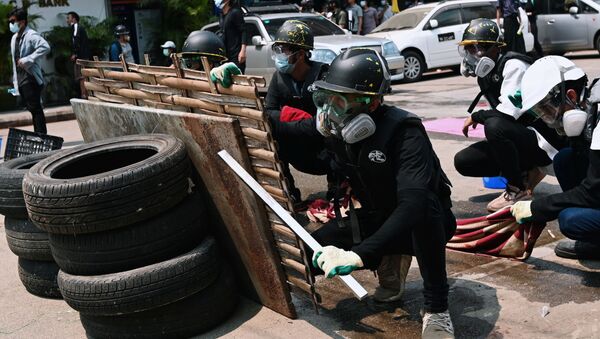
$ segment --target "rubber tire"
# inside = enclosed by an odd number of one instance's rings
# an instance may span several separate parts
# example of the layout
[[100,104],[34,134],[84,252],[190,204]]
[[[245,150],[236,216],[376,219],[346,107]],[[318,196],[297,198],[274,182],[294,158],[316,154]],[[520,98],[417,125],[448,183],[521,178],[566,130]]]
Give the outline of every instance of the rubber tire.
[[53,259],[49,243],[48,234],[45,232],[39,229],[30,221],[26,219],[13,219],[6,216],[4,221],[6,237],[9,248],[14,254],[23,259],[39,261],[53,261]]
[[74,235],[50,234],[50,245],[54,259],[63,272],[75,275],[95,275],[119,272],[157,263],[174,257],[189,251],[200,243],[207,231],[208,225],[207,211],[200,193],[191,195],[178,205],[158,216],[126,227],[97,233]]
[[[426,67],[426,65],[423,59],[419,53],[412,51],[407,51],[402,53],[405,59],[405,71],[404,82],[408,82],[407,83],[420,81],[422,77],[422,75],[425,71]],[[406,73],[408,69],[407,64],[409,62],[409,58],[414,58],[419,62],[420,66],[420,68],[417,75],[413,78],[409,78]]]
[[188,338],[202,333],[222,323],[235,311],[238,301],[237,289],[235,285],[235,279],[230,269],[226,268],[214,283],[202,291],[187,298],[165,306],[142,312],[127,315],[104,317],[81,314],[80,318],[88,337],[95,338]]
[[169,304],[198,292],[210,285],[218,277],[220,269],[220,262],[214,238],[209,237],[191,251],[175,258],[159,263],[128,271],[111,274],[92,276],[81,276],[71,275],[61,271],[58,276],[58,283],[65,301],[74,309],[84,314],[97,315],[112,315],[127,314],[146,310]]
[[28,292],[32,294],[40,297],[56,299],[63,299],[57,283],[57,275],[59,271],[59,267],[54,262],[44,261],[32,261],[20,258],[18,260],[18,269],[19,277]]
[[22,185],[24,176],[29,170],[29,169],[42,160],[57,152],[58,151],[50,151],[21,157],[4,162],[0,164],[0,213],[8,217],[24,219],[28,218],[27,210],[23,196]]
[[[151,218],[176,205],[189,193],[191,166],[183,143],[175,137],[160,134],[126,136],[85,144],[65,150],[38,163],[25,176],[23,182],[23,191],[30,218],[38,227],[50,233],[67,234],[79,234],[99,232],[126,226]],[[123,165],[114,165],[119,160]]]

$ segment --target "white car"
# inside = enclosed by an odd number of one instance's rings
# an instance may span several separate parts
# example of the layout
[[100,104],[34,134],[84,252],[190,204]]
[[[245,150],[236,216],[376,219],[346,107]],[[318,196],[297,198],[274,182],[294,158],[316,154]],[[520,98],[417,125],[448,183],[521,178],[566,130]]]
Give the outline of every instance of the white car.
[[[405,81],[411,82],[420,80],[423,74],[427,69],[450,68],[458,69],[462,59],[458,52],[458,44],[462,39],[464,31],[472,19],[481,18],[496,19],[496,0],[458,0],[456,1],[445,1],[417,6],[400,12],[379,26],[368,36],[386,38],[395,42],[405,59]],[[527,52],[533,48],[533,36],[529,31],[528,23],[523,32]]]

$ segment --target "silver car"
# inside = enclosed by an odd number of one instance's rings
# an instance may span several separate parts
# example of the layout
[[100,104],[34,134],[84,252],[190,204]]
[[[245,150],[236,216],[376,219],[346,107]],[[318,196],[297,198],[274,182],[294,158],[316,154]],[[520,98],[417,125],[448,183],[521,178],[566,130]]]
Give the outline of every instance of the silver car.
[[[275,70],[271,47],[277,31],[286,20],[294,19],[305,22],[311,29],[315,37],[315,48],[312,52],[311,60],[330,64],[336,56],[347,49],[358,48],[369,48],[382,53],[386,60],[393,80],[402,80],[404,76],[404,58],[392,41],[384,38],[377,38],[352,35],[344,30],[321,15],[306,13],[278,13],[276,14],[246,14],[245,19],[247,36],[251,38],[251,44],[247,46],[246,74],[263,76],[269,83]],[[217,22],[203,27],[202,30],[209,30],[215,32],[219,29]]]
[[537,15],[538,40],[542,46],[545,53],[553,53],[560,54],[571,51],[594,49],[600,50],[600,0],[537,0],[541,2],[542,12]]

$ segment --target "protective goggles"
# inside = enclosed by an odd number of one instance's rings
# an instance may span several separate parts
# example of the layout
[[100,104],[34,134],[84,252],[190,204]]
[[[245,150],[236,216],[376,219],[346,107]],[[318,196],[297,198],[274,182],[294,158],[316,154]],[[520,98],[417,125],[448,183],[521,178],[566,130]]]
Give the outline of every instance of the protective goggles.
[[[203,69],[202,64],[202,59],[203,55],[195,54],[182,54],[181,59],[185,68],[190,69]],[[209,63],[211,67],[215,67],[220,65],[223,61],[217,58],[207,57]]]
[[334,120],[342,121],[349,116],[356,114],[358,109],[370,104],[372,101],[371,97],[367,96],[360,96],[348,98],[342,94],[325,90],[318,90],[313,93],[313,101],[316,107],[320,109],[329,109],[335,116]]
[[474,44],[468,45],[459,45],[458,50],[459,54],[466,60],[467,64],[472,65],[476,65],[479,60],[485,55],[488,49],[482,45]]
[[272,60],[277,60],[277,59],[281,60],[281,59],[285,60],[289,60],[290,57],[300,51],[293,51],[288,48],[288,47],[280,45],[273,45],[272,50],[273,51]]

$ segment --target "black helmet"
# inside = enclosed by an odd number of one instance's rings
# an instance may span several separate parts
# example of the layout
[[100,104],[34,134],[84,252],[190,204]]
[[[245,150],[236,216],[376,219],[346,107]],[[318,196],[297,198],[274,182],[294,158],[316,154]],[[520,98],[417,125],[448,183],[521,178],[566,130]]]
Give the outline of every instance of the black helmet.
[[122,35],[126,35],[130,34],[129,30],[128,29],[125,25],[117,25],[114,30],[114,35],[118,37],[118,36]]
[[336,57],[331,64],[327,73],[323,79],[315,82],[315,87],[336,92],[345,93],[351,93],[371,95],[383,95],[388,93],[391,85],[391,79],[386,61],[379,53],[373,50],[364,48],[354,48],[346,51]]
[[208,31],[195,31],[190,33],[185,41],[182,49],[181,56],[185,58],[186,56],[197,55],[209,57],[209,59],[217,60],[219,62],[227,59],[225,52],[225,47],[222,41],[215,33]]
[[458,44],[460,45],[481,44],[485,43],[490,44],[503,45],[503,42],[501,40],[500,30],[496,22],[490,19],[482,18],[472,20],[465,30],[463,36],[463,40]]
[[286,20],[283,24],[279,29],[276,34],[274,44],[285,44],[294,45],[299,47],[303,49],[312,50],[314,47],[314,38],[313,34],[311,30],[307,24],[301,21],[297,20]]

